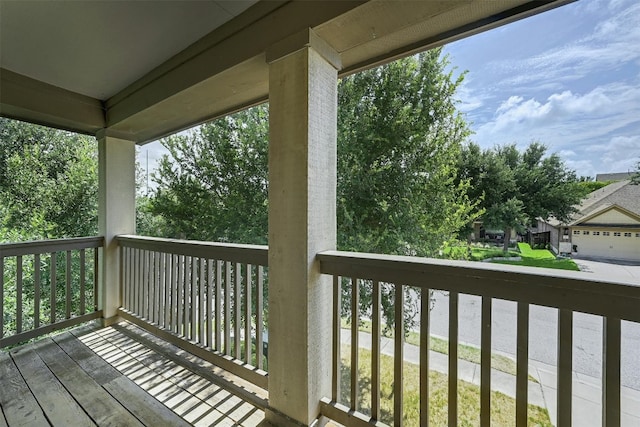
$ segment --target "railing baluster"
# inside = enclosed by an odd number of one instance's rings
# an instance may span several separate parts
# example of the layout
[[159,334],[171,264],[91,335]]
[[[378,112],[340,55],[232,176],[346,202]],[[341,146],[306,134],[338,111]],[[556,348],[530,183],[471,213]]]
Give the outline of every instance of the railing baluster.
[[[35,254],[34,257],[34,328],[38,328],[40,325],[40,316],[41,282],[40,259],[40,254]],[[4,300],[0,297],[0,303]],[[0,269],[0,275],[3,273]],[[80,313],[84,315],[84,312]]]
[[206,291],[206,296],[207,300],[206,307],[206,329],[207,331],[206,344],[209,349],[215,348],[212,341],[213,337],[212,325],[213,325],[212,319],[213,313],[213,288],[214,284],[213,275],[213,260],[209,259],[206,261],[207,267],[206,284],[207,282]]
[[492,329],[492,298],[487,296],[482,296],[482,303],[481,326],[481,376],[480,380],[481,394],[480,421],[481,427],[490,427],[491,421],[490,415],[491,403],[491,351]]
[[184,283],[184,273],[186,265],[186,257],[181,255],[178,258],[177,290],[177,295],[176,306],[177,310],[176,317],[176,332],[179,336],[183,334],[183,313]]
[[223,328],[221,320],[222,316],[222,278],[223,262],[219,260],[216,260],[215,285],[215,350],[222,352],[222,332]]
[[190,320],[190,324],[189,339],[195,342],[196,338],[196,329],[198,326],[197,319],[199,304],[197,300],[198,292],[199,281],[197,276],[198,270],[198,258],[192,256],[191,263],[191,294],[189,307],[191,316]]
[[231,355],[231,341],[230,337],[231,333],[231,306],[230,308],[231,300],[231,263],[227,261],[225,264],[225,274],[224,309],[224,339],[225,343],[224,348],[224,354]]
[[158,259],[157,252],[153,251],[150,251],[150,260],[151,272],[150,276],[151,284],[151,296],[150,301],[151,323],[159,323],[159,297],[159,280]]
[[449,292],[449,347],[448,370],[448,427],[455,427],[457,424],[458,413],[457,402],[458,368],[458,300],[459,296],[457,292]]
[[528,391],[528,354],[529,332],[529,304],[525,302],[518,302],[517,307],[517,362],[516,385],[516,427],[527,427]]
[[56,286],[57,288],[56,276],[57,254],[53,252],[50,259],[50,321],[51,325],[56,322]]
[[420,288],[420,302],[421,306],[420,311],[420,425],[425,427],[429,425],[429,362],[430,340],[430,290],[425,288]]
[[138,261],[139,257],[138,253],[138,249],[133,248],[131,256],[131,270],[132,268],[131,276],[131,280],[130,289],[131,299],[129,307],[128,307],[130,311],[136,313],[138,297],[137,286],[137,280],[139,272],[139,265]]
[[381,289],[379,281],[373,281],[372,292],[372,333],[371,337],[372,341],[371,368],[372,373],[371,384],[371,410],[372,418],[376,420],[380,419],[380,354],[381,332]]
[[171,300],[170,305],[171,309],[170,315],[171,319],[170,320],[170,331],[177,332],[177,310],[178,283],[179,279],[178,272],[179,267],[178,262],[179,255],[171,254]]
[[158,326],[166,327],[165,323],[165,314],[164,316],[167,301],[166,298],[166,253],[158,253],[158,270],[159,278],[158,289],[158,293],[157,322]]
[[22,332],[22,298],[23,276],[23,259],[20,255],[16,257],[16,333]]
[[257,266],[256,311],[256,364],[258,369],[264,369],[263,358],[263,309],[264,311],[263,302],[263,266]]
[[93,295],[94,311],[98,311],[98,294],[99,272],[99,248],[94,248],[93,253],[94,251],[94,258],[93,269],[94,273],[93,282]]
[[0,254],[0,339],[4,338],[4,256]]
[[65,292],[65,303],[66,319],[70,319],[71,317],[72,294],[71,283],[71,251],[66,251],[66,264],[65,271],[66,275]]
[[235,285],[234,288],[234,357],[239,360],[241,356],[241,339],[240,335],[241,331],[241,313],[242,309],[241,304],[241,263],[235,263],[234,274],[234,281]]
[[[86,288],[85,290],[86,282],[86,257],[85,250],[81,248],[80,253],[80,281],[79,285],[80,287],[79,291],[80,305],[79,307],[81,315],[85,314],[86,310]],[[38,257],[38,271],[39,269],[39,255],[35,255]],[[38,277],[39,279],[39,272]]]
[[252,284],[251,276],[252,274],[252,268],[251,264],[246,264],[245,285],[245,362],[251,364],[251,322],[252,314],[251,316],[252,294],[251,290]]
[[191,306],[190,302],[193,283],[192,275],[193,263],[193,257],[189,256],[185,258],[184,280],[183,309],[183,337],[189,339],[190,335],[191,327]]
[[171,270],[173,254],[168,253],[163,254],[164,278],[164,290],[165,294],[164,299],[164,328],[170,330],[171,330],[171,299],[172,295],[171,291],[172,281]]
[[394,400],[394,426],[399,427],[403,426],[403,376],[404,354],[404,287],[400,284],[395,284],[395,299],[394,303],[395,307],[394,326],[394,382],[393,386]]
[[198,288],[198,319],[197,323],[198,333],[198,341],[201,345],[205,345],[204,337],[205,329],[204,311],[205,305],[204,303],[206,282],[205,271],[205,262],[204,258],[200,258],[199,261],[200,271],[199,269]]
[[141,317],[143,317],[143,288],[144,266],[144,251],[138,248],[137,253],[137,269],[138,271],[136,287],[136,314]]
[[337,402],[340,397],[340,378],[341,356],[341,284],[340,286],[341,278],[335,274],[333,277],[333,343],[332,347],[333,351],[332,358],[332,400]]
[[603,320],[603,374],[602,383],[603,387],[602,400],[602,425],[608,427],[619,427],[621,423],[621,390],[620,386],[621,376],[621,320],[617,318],[605,317]]
[[359,363],[358,359],[359,341],[359,292],[358,279],[354,277],[351,280],[352,297],[351,304],[351,363],[350,394],[350,402],[352,410],[358,410],[358,393],[359,389],[358,382],[358,371]]
[[572,423],[572,351],[573,345],[572,341],[573,323],[573,311],[565,309],[560,309],[558,314],[559,318],[558,323],[558,368],[557,401],[557,427],[570,427]]
[[144,252],[143,282],[142,286],[143,294],[143,304],[142,317],[146,319],[150,318],[149,311],[150,275],[150,251],[146,250]]

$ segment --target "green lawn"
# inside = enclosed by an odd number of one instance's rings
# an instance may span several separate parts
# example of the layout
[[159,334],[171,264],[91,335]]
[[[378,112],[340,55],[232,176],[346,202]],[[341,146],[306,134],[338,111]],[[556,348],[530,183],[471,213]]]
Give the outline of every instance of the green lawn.
[[[480,261],[488,258],[509,257],[515,257],[521,255],[516,251],[512,250],[505,252],[500,247],[491,247],[487,248],[474,246],[469,247],[465,245],[463,246],[458,246],[448,247],[443,250],[444,254],[454,259],[462,259],[469,255],[472,261]],[[468,253],[470,248],[470,254]]]
[[[419,413],[420,391],[419,383],[420,370],[418,365],[405,362],[403,368],[403,410],[404,426],[420,426]],[[439,426],[447,425],[448,376],[431,370],[429,374],[429,417],[430,425]],[[479,426],[480,402],[480,387],[463,381],[458,381],[458,426]],[[385,355],[381,355],[381,403],[381,421],[393,426],[393,358]],[[359,391],[358,410],[370,416],[371,398],[371,352],[360,348],[359,353],[360,362],[358,371],[359,379],[358,387]],[[491,426],[513,426],[515,422],[515,399],[498,392],[491,391]],[[341,352],[342,361],[341,372],[341,402],[348,404],[350,396],[350,348],[342,345]],[[547,410],[534,405],[528,405],[528,425],[544,427],[552,426]]]
[[549,251],[545,249],[532,249],[529,244],[525,243],[518,243],[518,248],[522,257],[532,259],[555,259],[555,255]]
[[556,259],[554,255],[548,250],[532,249],[529,244],[523,243],[518,243],[518,246],[522,260],[521,261],[501,260],[494,260],[493,263],[514,265],[518,265],[547,268],[568,270],[579,271],[579,268],[572,259]]
[[[514,360],[510,358],[496,353],[492,353],[491,358],[491,368],[503,372],[516,376],[516,364]],[[458,349],[458,359],[465,360],[473,363],[480,364],[481,350],[476,347],[463,344],[459,344]],[[448,355],[449,347],[448,340],[431,336],[429,346],[432,351]],[[410,331],[405,338],[405,342],[412,345],[420,346],[420,334],[414,331]],[[371,333],[372,329],[372,321],[362,320],[358,329],[362,332]],[[394,335],[393,330],[386,329],[384,323],[382,327],[384,331],[382,335],[391,339]],[[341,322],[341,327],[345,329],[350,328],[350,324],[349,319],[343,318]],[[529,375],[529,381],[538,382],[535,378]]]

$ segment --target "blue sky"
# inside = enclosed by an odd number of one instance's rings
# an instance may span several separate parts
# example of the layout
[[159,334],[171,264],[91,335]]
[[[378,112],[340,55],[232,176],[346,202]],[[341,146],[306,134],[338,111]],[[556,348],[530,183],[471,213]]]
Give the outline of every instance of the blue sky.
[[470,138],[486,149],[498,144],[517,143],[521,148],[534,140],[547,144],[550,152],[557,152],[578,175],[593,176],[597,173],[629,171],[640,159],[640,2],[636,0],[582,0],[554,10],[450,44],[444,48],[457,71],[468,70],[463,86],[459,92],[460,108],[465,112],[475,134]]
[[[597,173],[630,171],[640,159],[640,0],[581,0],[566,6],[447,45],[445,50],[457,72],[468,71],[458,95],[460,102],[459,107],[466,115],[475,134],[470,138],[485,148],[516,142],[521,149],[534,140],[546,144],[551,152],[556,152],[580,175],[595,177]],[[144,170],[148,151],[150,170],[154,169],[157,160],[165,151],[158,141],[140,148],[139,161]]]

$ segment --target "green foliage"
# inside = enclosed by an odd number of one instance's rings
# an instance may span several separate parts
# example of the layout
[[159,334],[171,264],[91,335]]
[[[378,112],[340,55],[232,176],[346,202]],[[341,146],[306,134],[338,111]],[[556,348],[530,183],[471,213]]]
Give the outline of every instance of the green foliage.
[[171,154],[162,158],[159,167],[152,177],[159,187],[150,201],[143,204],[144,211],[163,217],[152,228],[142,223],[140,232],[167,237],[259,244],[267,244],[268,110],[266,105],[261,105],[204,125],[185,135],[174,135],[161,141]]
[[536,221],[539,216],[545,219],[553,217],[566,222],[575,211],[575,207],[585,195],[584,191],[585,184],[581,184],[573,171],[568,168],[557,154],[548,155],[546,146],[534,141],[521,153],[514,144],[496,147],[492,149],[482,150],[476,143],[469,143],[462,151],[460,158],[460,179],[468,179],[472,183],[468,193],[471,200],[481,200],[479,206],[487,211],[482,220],[490,227],[497,227],[505,230],[505,251],[511,229],[522,230]]
[[636,163],[636,169],[635,173],[632,177],[631,179],[631,183],[634,185],[640,185],[640,161]]
[[[337,198],[338,248],[344,250],[408,255],[433,256],[443,244],[455,238],[459,230],[479,214],[476,204],[467,197],[468,180],[456,180],[458,160],[463,140],[469,135],[469,129],[456,109],[455,92],[463,78],[454,79],[448,71],[448,59],[437,49],[412,58],[408,58],[345,78],[338,84],[338,165]],[[163,158],[154,176],[158,187],[148,204],[143,204],[143,217],[148,213],[164,218],[150,226],[140,223],[140,231],[162,236],[246,243],[267,244],[267,199],[268,111],[265,104],[207,124],[187,135],[177,135],[161,141],[171,154]],[[393,324],[392,287],[384,286],[382,299],[387,323]],[[370,305],[370,284],[362,283],[361,299],[363,310]],[[412,319],[413,300],[407,296],[406,320]]]
[[613,181],[601,181],[583,180],[581,179],[577,184],[578,190],[579,188],[580,193],[583,198],[589,194],[612,183]]
[[8,230],[14,230],[26,239],[88,236],[97,234],[97,144],[93,138],[8,119],[0,118],[0,203],[2,214],[0,218],[0,239],[7,241]]
[[463,77],[456,80],[446,70],[449,61],[436,49],[415,57],[403,59],[378,68],[362,72],[342,80],[339,86],[338,147],[338,246],[345,250],[423,256],[433,256],[444,243],[456,236],[457,231],[473,219],[473,206],[466,194],[469,182],[462,180],[454,183],[457,173],[457,162],[462,142],[469,134],[468,126],[456,109],[455,92]]
[[497,260],[491,261],[495,263],[526,266],[547,268],[579,271],[579,268],[573,260],[569,259],[557,259],[552,253],[545,249],[532,249],[528,243],[518,243],[518,248],[522,258],[520,261],[510,260]]

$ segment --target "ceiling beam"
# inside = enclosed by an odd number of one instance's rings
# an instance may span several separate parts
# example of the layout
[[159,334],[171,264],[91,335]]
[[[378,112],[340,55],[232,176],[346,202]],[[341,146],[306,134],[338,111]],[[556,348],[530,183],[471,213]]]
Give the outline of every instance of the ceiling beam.
[[101,101],[87,96],[82,95],[41,82],[5,69],[0,68],[0,116],[2,116],[85,134],[93,134],[106,126],[104,109]]

